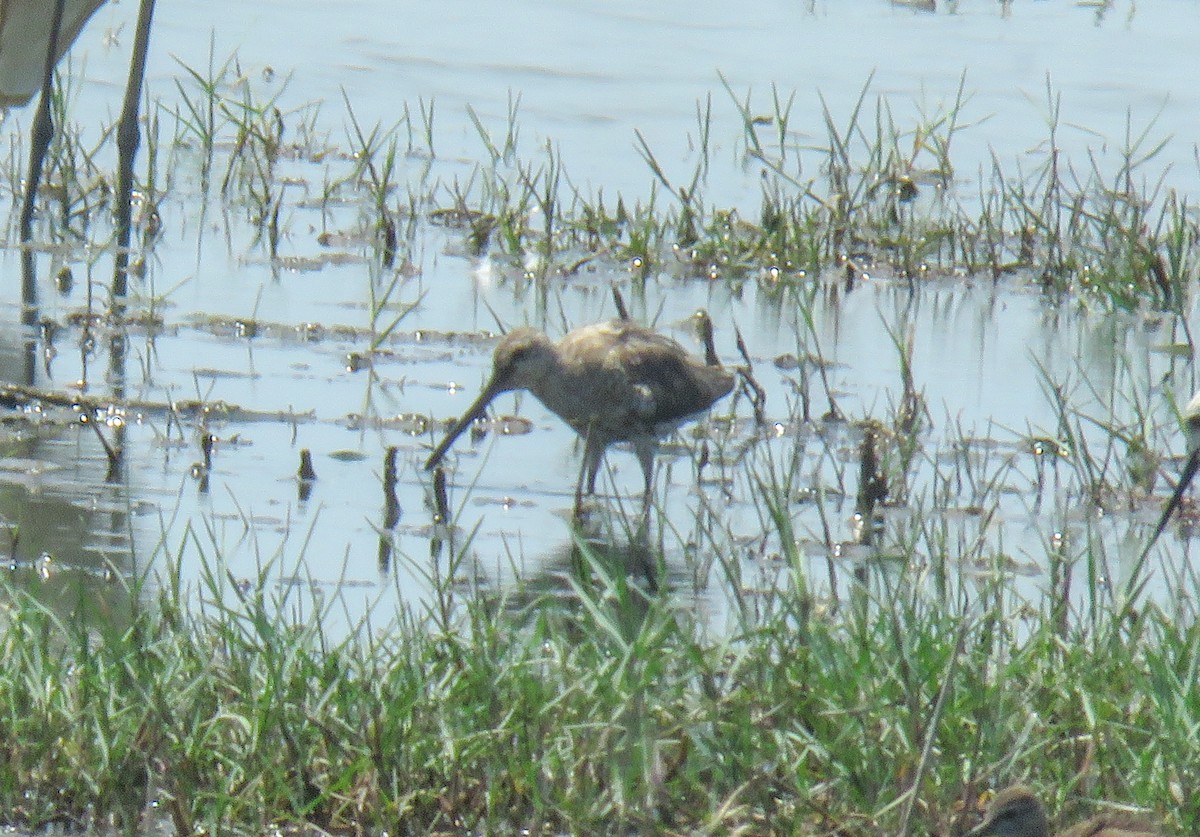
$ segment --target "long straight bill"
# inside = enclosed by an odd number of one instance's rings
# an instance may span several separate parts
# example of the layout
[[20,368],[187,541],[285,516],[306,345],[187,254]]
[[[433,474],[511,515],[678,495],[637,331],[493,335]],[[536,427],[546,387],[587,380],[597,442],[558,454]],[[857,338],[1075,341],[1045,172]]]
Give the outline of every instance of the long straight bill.
[[1184,494],[1200,466],[1200,449],[1198,449],[1189,456],[1175,489],[1151,537],[1142,554],[1147,554],[1168,524],[1171,516],[1179,505]]
[[428,458],[424,466],[425,470],[431,470],[439,463],[456,439],[469,427],[472,422],[483,415],[488,405],[498,392],[495,381],[490,381],[474,402],[455,424],[434,450]]

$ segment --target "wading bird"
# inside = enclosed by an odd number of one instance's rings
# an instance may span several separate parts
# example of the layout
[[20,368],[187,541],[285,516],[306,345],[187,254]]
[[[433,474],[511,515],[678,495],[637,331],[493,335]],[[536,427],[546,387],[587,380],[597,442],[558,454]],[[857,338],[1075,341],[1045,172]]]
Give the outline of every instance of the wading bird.
[[531,391],[543,405],[570,425],[584,440],[583,462],[576,488],[576,512],[580,509],[584,492],[594,494],[598,468],[608,446],[617,441],[630,441],[642,468],[645,484],[645,510],[649,507],[654,455],[660,438],[685,421],[705,411],[734,388],[735,374],[719,365],[705,363],[689,354],[678,342],[623,318],[575,329],[555,343],[542,333],[529,328],[516,328],[501,339],[494,352],[492,376],[481,393],[428,458],[424,468],[433,469],[462,432],[483,413],[490,402],[501,392],[523,389]]
[[52,67],[68,50],[89,18],[105,0],[64,0],[59,11],[57,0],[21,0],[0,2],[0,107],[23,106],[42,89],[47,66]]
[[[990,803],[985,821],[968,833],[965,837],[1051,837],[1049,821],[1043,805],[1029,787],[1019,785],[1000,791]],[[1058,833],[1057,837],[1157,837],[1160,833],[1157,828],[1137,816],[1123,813],[1098,815]]]
[[1188,458],[1175,488],[1152,535],[1143,552],[1145,556],[1166,527],[1172,514],[1179,505],[1184,494],[1200,466],[1200,392],[1198,392],[1184,408],[1182,415],[1184,421]]

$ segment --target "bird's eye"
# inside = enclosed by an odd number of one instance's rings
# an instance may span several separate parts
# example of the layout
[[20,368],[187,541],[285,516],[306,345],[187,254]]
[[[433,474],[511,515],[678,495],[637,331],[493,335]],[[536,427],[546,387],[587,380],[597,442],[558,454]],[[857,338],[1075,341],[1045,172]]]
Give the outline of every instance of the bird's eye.
[[531,356],[532,351],[532,347],[528,345],[522,345],[514,348],[509,354],[508,359],[509,364],[517,364],[523,362]]
[[517,349],[508,354],[506,365],[513,366],[521,363],[528,354],[527,350],[523,349]]

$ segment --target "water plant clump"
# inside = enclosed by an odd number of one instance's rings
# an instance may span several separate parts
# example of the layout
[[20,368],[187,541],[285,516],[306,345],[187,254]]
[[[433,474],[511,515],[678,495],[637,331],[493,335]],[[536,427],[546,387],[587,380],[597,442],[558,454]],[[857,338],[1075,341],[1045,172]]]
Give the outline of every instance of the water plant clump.
[[[642,194],[606,195],[603,186],[588,194],[573,183],[561,151],[548,141],[528,156],[521,145],[520,96],[512,96],[504,123],[495,129],[469,109],[482,157],[466,169],[438,161],[433,102],[405,105],[395,125],[360,125],[349,93],[344,94],[345,138],[340,143],[326,127],[319,104],[286,105],[289,78],[248,72],[235,55],[201,70],[183,65],[173,101],[153,100],[144,160],[136,175],[143,262],[151,256],[166,202],[192,195],[238,208],[250,226],[251,241],[274,260],[316,194],[322,235],[367,244],[386,268],[396,263],[421,221],[460,228],[465,249],[531,276],[570,276],[594,262],[621,262],[643,277],[662,274],[733,283],[795,284],[836,272],[848,281],[880,275],[915,282],[946,276],[1014,277],[1052,292],[1129,308],[1144,304],[1178,311],[1196,274],[1197,219],[1190,202],[1150,168],[1167,142],[1129,124],[1109,173],[1096,157],[1082,173],[1056,152],[1063,103],[1046,85],[1047,152],[1031,170],[1009,165],[1000,152],[967,178],[951,154],[959,138],[986,120],[970,121],[966,75],[948,104],[906,121],[883,96],[872,98],[869,77],[845,117],[821,98],[824,141],[798,141],[795,94],[773,89],[765,111],[721,80],[743,130],[741,137],[713,137],[713,98],[699,104],[690,172],[677,177],[636,130],[635,149],[648,173]],[[114,130],[72,124],[73,76],[59,75],[58,123],[40,236],[73,245],[105,243]],[[733,141],[744,169],[756,174],[758,197],[732,204],[709,186],[718,144]],[[20,145],[11,150],[9,189],[18,194]]]

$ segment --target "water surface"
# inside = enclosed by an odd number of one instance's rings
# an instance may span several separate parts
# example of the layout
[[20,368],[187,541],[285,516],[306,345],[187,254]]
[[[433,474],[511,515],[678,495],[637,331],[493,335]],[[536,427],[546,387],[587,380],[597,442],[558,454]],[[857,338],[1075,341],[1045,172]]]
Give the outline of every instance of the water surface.
[[[814,294],[711,281],[683,262],[634,283],[629,264],[601,259],[573,276],[529,279],[530,264],[468,254],[461,231],[420,221],[411,228],[401,274],[379,271],[366,200],[322,202],[327,185],[351,169],[355,138],[343,94],[360,126],[401,127],[397,196],[432,194],[428,208],[450,205],[455,183],[477,182],[488,156],[467,107],[500,139],[515,108],[517,157],[541,165],[550,146],[580,194],[647,202],[654,180],[635,143],[638,131],[673,180],[686,184],[697,165],[702,124],[711,138],[705,200],[757,213],[762,172],[746,154],[747,138],[725,85],[760,114],[793,97],[786,141],[803,176],[819,178],[826,135],[822,107],[847,124],[865,85],[867,117],[911,127],[967,93],[952,151],[955,189],[966,203],[997,163],[1013,178],[1046,162],[1051,108],[1062,102],[1055,142],[1070,166],[1114,176],[1124,148],[1149,126],[1145,149],[1167,140],[1137,188],[1196,194],[1200,96],[1193,83],[1200,19],[1191,0],[1100,9],[1055,2],[1008,6],[980,0],[930,14],[884,3],[543,3],[176,3],[158,8],[148,79],[159,127],[162,234],[149,250],[136,304],[161,318],[162,326],[131,331],[122,364],[67,320],[104,291],[108,258],[100,247],[61,248],[40,258],[40,315],[62,325],[47,363],[44,338],[21,331],[17,282],[2,299],[11,326],[0,344],[4,380],[102,396],[117,386],[139,405],[121,418],[126,467],[108,483],[105,453],[89,427],[22,427],[0,463],[0,511],[16,533],[13,566],[43,575],[105,579],[107,561],[128,575],[180,555],[186,581],[219,556],[237,579],[268,570],[291,595],[342,596],[336,617],[353,622],[371,605],[378,625],[402,602],[417,602],[450,548],[432,525],[430,478],[420,467],[443,422],[465,409],[488,374],[494,332],[524,322],[554,333],[614,315],[608,286],[621,285],[636,316],[698,350],[686,320],[698,306],[712,312],[722,360],[735,363],[734,325],[743,332],[775,431],[755,429],[745,399],[723,404],[703,431],[718,459],[699,483],[693,463],[700,440],[688,432],[661,457],[656,486],[671,574],[720,614],[725,594],[700,582],[689,561],[722,549],[741,556],[749,578],[771,579],[783,570],[766,559],[785,551],[762,518],[751,477],[787,460],[804,476],[791,508],[796,536],[817,578],[825,573],[825,523],[799,489],[820,485],[832,541],[853,542],[859,419],[889,420],[902,395],[896,335],[913,340],[912,368],[931,421],[895,521],[939,510],[965,556],[1004,556],[1031,567],[1030,591],[1041,588],[1048,549],[1066,532],[1069,556],[1111,555],[1113,576],[1153,522],[1159,496],[1130,495],[1100,516],[1065,466],[1032,454],[1031,437],[1063,438],[1046,381],[1062,384],[1072,406],[1101,424],[1129,423],[1146,407],[1156,416],[1158,442],[1178,448],[1165,395],[1184,396],[1196,382],[1187,356],[1160,350],[1181,340],[1185,323],[1147,314],[1105,313],[1045,298],[1021,276],[994,282],[951,274],[921,284],[869,278],[848,291],[827,277]],[[502,397],[495,412],[529,418],[531,432],[459,441],[449,488],[474,582],[489,585],[561,570],[580,452],[571,433],[531,397]],[[203,190],[195,142],[173,119],[195,89],[184,66],[203,74],[236,53],[236,71],[258,102],[277,98],[292,140],[327,147],[329,154],[282,161],[275,175],[283,194],[278,258],[270,258],[248,205]],[[96,137],[119,108],[135,4],[102,8],[71,55],[72,115],[84,137]],[[958,448],[1005,491],[981,538],[968,479],[949,504],[941,493]],[[807,386],[823,411],[824,389],[813,367],[789,368],[786,355],[821,357],[846,426],[800,422],[798,392]],[[614,449],[604,476],[605,509],[636,510],[640,473],[630,452]],[[370,370],[351,371],[348,356],[368,350],[372,332],[411,306]],[[224,402],[254,414],[173,417],[159,406],[185,400]],[[387,448],[398,448],[398,522],[388,531],[382,473]],[[304,500],[295,476],[301,449],[312,450],[318,478]],[[217,437],[206,485],[198,476],[200,426]],[[18,147],[30,114],[13,112],[5,126]],[[383,315],[371,318],[371,300],[399,276]],[[1159,551],[1178,559],[1188,545],[1170,534]],[[62,264],[77,278],[65,294],[52,285]],[[18,250],[0,252],[8,276],[19,275]],[[1097,446],[1112,439],[1092,421],[1080,421]],[[218,178],[231,133],[226,125],[216,156]],[[237,330],[236,319],[263,324],[253,337]],[[395,550],[381,565],[380,531]],[[432,107],[432,147],[420,113]],[[815,334],[803,323],[804,304],[811,304]]]

